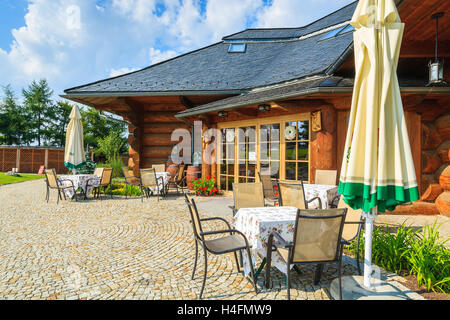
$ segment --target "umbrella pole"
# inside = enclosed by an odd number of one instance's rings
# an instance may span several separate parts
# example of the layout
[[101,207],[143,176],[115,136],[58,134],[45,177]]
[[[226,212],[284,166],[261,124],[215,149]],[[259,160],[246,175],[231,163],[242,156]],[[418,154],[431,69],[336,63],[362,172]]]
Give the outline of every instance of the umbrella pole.
[[364,285],[367,289],[371,289],[371,283],[372,267],[371,263],[372,257],[372,246],[373,226],[374,220],[377,215],[376,207],[371,209],[371,212],[363,212],[365,219],[365,246],[364,269]]

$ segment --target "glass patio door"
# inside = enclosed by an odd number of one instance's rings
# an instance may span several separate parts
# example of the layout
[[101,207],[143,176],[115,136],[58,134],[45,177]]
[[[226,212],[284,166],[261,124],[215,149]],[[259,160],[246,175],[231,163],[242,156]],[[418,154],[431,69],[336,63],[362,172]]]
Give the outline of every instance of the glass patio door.
[[256,138],[256,126],[250,126],[246,127],[238,127],[238,142],[237,140],[238,147],[238,183],[244,183],[255,182],[256,174],[257,161]]
[[272,179],[279,179],[280,177],[280,123],[276,123],[272,124],[264,124],[259,127],[259,135],[260,139],[259,142],[260,166],[260,170],[261,174],[269,174]]

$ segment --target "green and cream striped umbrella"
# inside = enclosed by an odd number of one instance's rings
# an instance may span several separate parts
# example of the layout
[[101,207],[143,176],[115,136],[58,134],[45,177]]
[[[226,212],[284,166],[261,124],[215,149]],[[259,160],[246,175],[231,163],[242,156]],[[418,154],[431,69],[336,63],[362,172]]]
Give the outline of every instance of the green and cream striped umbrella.
[[344,196],[344,201],[354,209],[362,209],[366,217],[366,233],[365,286],[370,287],[370,265],[371,243],[373,220],[377,212],[393,211],[397,205],[420,199],[418,189],[399,87],[396,71],[404,28],[393,0],[360,0],[350,24],[355,27],[354,37],[355,79],[349,123],[339,183],[339,193]]
[[85,158],[83,136],[83,129],[80,112],[77,105],[72,108],[70,116],[70,121],[67,128],[66,135],[65,152],[64,163],[67,168],[71,170],[75,170],[80,168],[84,165],[86,160]]

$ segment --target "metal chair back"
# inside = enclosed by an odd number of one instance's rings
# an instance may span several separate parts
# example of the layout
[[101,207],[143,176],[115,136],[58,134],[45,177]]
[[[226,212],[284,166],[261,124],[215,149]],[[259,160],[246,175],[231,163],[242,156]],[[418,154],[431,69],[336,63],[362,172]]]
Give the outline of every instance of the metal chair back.
[[271,176],[267,174],[262,174],[260,171],[258,174],[263,187],[263,193],[265,198],[268,199],[273,200],[277,198],[277,197],[274,192],[273,187]]
[[58,188],[59,186],[57,181],[57,177],[55,169],[45,169],[44,171],[48,185],[51,188]]
[[264,199],[262,183],[255,182],[257,183],[233,183],[233,190],[234,206],[235,210],[239,210],[240,208],[259,207],[264,207],[265,203],[264,204]]
[[341,237],[347,209],[343,209],[312,210],[298,210],[294,232],[293,246],[291,253],[290,261],[294,263],[311,262],[324,262],[338,260],[341,247]]
[[194,199],[189,200],[189,199],[185,193],[185,201],[188,206],[191,217],[191,220],[193,227],[194,234],[196,238],[197,239],[203,242],[203,236],[201,236],[202,231],[203,232],[200,219],[196,205]]
[[155,169],[156,172],[164,172],[166,171],[165,164],[156,164],[152,165],[152,168]]
[[140,169],[140,171],[141,183],[143,187],[153,187],[157,186],[157,183],[156,172],[155,168],[152,168],[148,169]]
[[358,210],[352,209],[349,205],[345,203],[342,195],[338,204],[338,208],[347,208],[347,213],[346,217],[343,231],[342,238],[347,241],[351,241],[357,237],[359,233],[361,226],[361,222],[362,210],[358,209]]
[[336,185],[337,171],[338,170],[316,170],[315,183],[315,184],[326,185]]
[[93,174],[97,176],[97,177],[101,179],[102,177],[104,168],[97,168],[95,169]]
[[308,209],[305,199],[304,187],[302,182],[294,183],[281,182],[277,182],[278,187],[279,195],[280,206],[290,206],[295,207],[299,209]]
[[102,172],[100,184],[102,186],[108,185],[111,183],[112,177],[112,168],[101,168],[103,169]]

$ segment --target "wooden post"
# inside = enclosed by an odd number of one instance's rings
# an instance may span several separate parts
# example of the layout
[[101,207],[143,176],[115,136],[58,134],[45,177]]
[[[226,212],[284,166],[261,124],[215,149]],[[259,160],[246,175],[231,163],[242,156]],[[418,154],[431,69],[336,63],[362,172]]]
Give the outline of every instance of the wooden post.
[[16,163],[16,167],[18,172],[20,172],[20,148],[17,148]]
[[47,170],[48,168],[48,157],[49,149],[47,149],[49,148],[45,149],[45,156],[44,165]]

